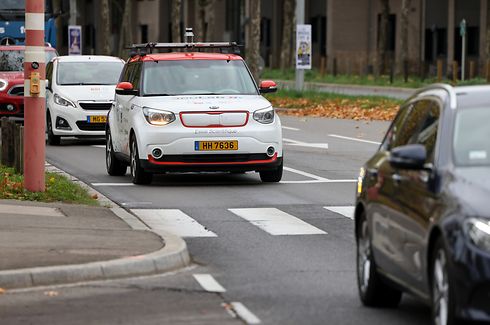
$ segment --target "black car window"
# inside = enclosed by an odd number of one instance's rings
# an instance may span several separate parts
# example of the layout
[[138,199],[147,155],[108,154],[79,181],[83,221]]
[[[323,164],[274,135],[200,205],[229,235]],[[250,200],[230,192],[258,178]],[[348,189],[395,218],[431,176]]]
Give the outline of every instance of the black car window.
[[132,83],[134,91],[135,90],[139,90],[140,88],[141,72],[142,68],[142,64],[140,63],[136,63],[132,74],[130,78],[130,82]]
[[434,101],[430,101],[431,104],[425,107],[424,108],[427,112],[421,128],[416,137],[413,143],[423,144],[426,148],[427,156],[427,162],[434,162],[435,149],[436,145],[438,127],[440,118],[440,105]]
[[124,67],[124,68],[121,75],[120,82],[129,82],[130,80],[131,74],[134,69],[134,66],[136,66],[132,63],[128,64]]
[[46,79],[48,80],[49,84],[48,83],[50,89],[51,87],[52,80],[53,68],[53,64],[54,63],[50,62],[46,65]]
[[426,127],[426,120],[428,112],[433,104],[433,101],[423,99],[413,104],[407,117],[404,119],[403,124],[397,133],[396,139],[394,139],[391,148],[402,146],[408,144],[412,144],[417,142],[417,137],[419,133],[422,129]]
[[393,146],[393,143],[397,141],[398,133],[401,128],[408,113],[411,110],[412,106],[410,103],[410,105],[402,106],[399,111],[395,118],[386,134],[384,139],[380,147],[380,150],[391,150]]

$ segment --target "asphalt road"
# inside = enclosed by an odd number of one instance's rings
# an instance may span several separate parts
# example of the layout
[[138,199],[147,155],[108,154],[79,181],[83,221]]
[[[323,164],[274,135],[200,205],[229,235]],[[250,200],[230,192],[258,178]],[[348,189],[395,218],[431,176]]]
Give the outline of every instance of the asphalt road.
[[32,323],[67,324],[218,324],[234,323],[297,324],[430,324],[429,308],[411,297],[405,297],[400,307],[394,310],[370,309],[362,307],[357,296],[352,212],[357,174],[361,165],[376,149],[388,125],[383,122],[362,122],[313,118],[298,118],[282,117],[285,146],[285,174],[280,184],[261,184],[258,174],[250,173],[239,175],[209,173],[158,176],[153,184],[148,186],[133,186],[128,177],[111,177],[106,174],[103,142],[68,140],[61,147],[47,147],[47,160],[90,184],[105,195],[137,215],[151,227],[169,229],[184,236],[194,262],[192,267],[170,275],[31,290],[16,291],[0,304],[2,322],[9,324]]

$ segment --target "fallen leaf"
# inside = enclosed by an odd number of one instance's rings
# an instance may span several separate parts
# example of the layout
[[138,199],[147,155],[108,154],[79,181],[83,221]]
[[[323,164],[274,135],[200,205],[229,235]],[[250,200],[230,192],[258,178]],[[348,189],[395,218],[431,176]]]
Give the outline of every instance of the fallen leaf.
[[0,294],[3,294],[7,291],[5,289],[1,288],[0,289]]
[[98,199],[98,195],[99,194],[95,193],[91,196],[92,198],[93,199]]

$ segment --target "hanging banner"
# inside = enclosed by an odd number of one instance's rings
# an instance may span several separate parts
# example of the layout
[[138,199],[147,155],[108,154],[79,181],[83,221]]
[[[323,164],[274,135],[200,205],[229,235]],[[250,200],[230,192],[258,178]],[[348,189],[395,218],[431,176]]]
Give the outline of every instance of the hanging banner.
[[297,25],[296,32],[296,69],[311,69],[312,52],[311,31],[311,25],[308,24],[304,25]]
[[72,25],[68,26],[68,38],[69,36],[68,44],[68,54],[71,55],[81,55],[82,53],[82,33],[81,26],[77,25]]

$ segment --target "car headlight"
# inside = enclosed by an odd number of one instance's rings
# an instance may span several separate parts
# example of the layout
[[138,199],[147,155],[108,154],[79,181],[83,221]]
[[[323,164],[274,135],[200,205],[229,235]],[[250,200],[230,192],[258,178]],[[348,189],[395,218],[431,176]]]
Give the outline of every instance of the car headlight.
[[363,179],[365,175],[365,170],[362,166],[358,177],[357,186],[357,194],[361,194],[362,191]]
[[472,218],[467,220],[465,224],[466,232],[469,237],[472,244],[485,251],[490,252],[490,220],[482,219]]
[[0,79],[0,91],[4,91],[7,87],[8,85],[8,81],[3,79]]
[[53,98],[55,103],[62,106],[69,106],[76,107],[74,103],[71,101],[65,98],[64,98],[57,94],[56,95],[55,93]]
[[264,124],[269,124],[273,122],[274,120],[274,111],[273,107],[269,107],[267,108],[261,109],[254,112],[253,115],[254,120]]
[[151,108],[147,107],[143,107],[143,113],[145,117],[148,122],[149,123],[153,125],[162,126],[172,123],[176,118],[174,113],[168,111]]

